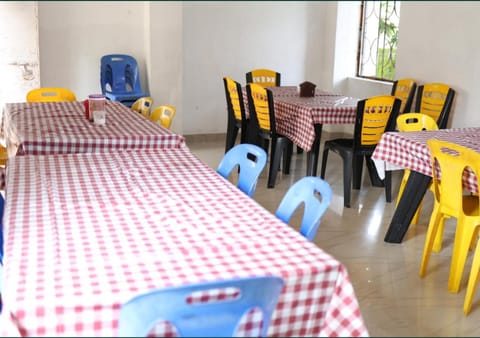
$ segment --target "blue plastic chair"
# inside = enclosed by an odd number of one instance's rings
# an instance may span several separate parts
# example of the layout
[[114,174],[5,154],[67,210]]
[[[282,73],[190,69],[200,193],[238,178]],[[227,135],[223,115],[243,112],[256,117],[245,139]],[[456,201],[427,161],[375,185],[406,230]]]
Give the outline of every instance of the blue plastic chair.
[[142,90],[139,75],[137,61],[132,56],[121,54],[111,54],[109,55],[104,55],[101,59],[101,88],[102,92],[109,100],[118,101],[129,107],[139,98],[150,96]]
[[[321,178],[312,176],[307,176],[294,183],[288,190],[279,205],[275,215],[287,224],[299,206],[303,203],[305,204],[300,233],[309,240],[313,241],[320,224],[321,218],[331,203],[332,195],[332,191],[330,185]],[[320,198],[316,197],[320,194]]]
[[244,143],[245,144],[238,144],[226,152],[217,169],[217,172],[225,178],[229,177],[235,167],[239,166],[239,173],[237,187],[250,197],[253,197],[256,187],[258,179],[267,162],[267,154],[264,149],[256,145]]
[[[263,276],[208,282],[167,288],[157,289],[135,297],[121,306],[119,318],[118,336],[125,337],[146,337],[150,332],[157,322],[166,321],[172,324],[176,329],[179,336],[196,337],[222,337],[233,336],[237,331],[239,323],[243,316],[253,309],[261,309],[263,321],[261,333],[264,338],[267,332],[272,314],[275,308],[284,283],[282,278],[273,276]],[[205,292],[209,290],[220,290],[232,287],[234,291],[239,291],[239,295],[235,297],[212,301],[189,304],[186,299],[195,292]]]

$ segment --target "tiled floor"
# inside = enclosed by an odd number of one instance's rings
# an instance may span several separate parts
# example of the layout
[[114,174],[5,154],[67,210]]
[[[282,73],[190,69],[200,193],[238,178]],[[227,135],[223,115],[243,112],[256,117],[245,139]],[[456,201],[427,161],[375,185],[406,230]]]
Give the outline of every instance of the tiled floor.
[[[331,153],[327,165],[326,179],[332,187],[334,195],[330,208],[323,217],[315,242],[321,248],[341,261],[347,268],[359,302],[362,315],[371,336],[480,336],[480,289],[474,299],[472,311],[467,318],[462,311],[471,258],[464,272],[461,290],[457,295],[447,292],[447,284],[454,226],[454,220],[447,220],[443,251],[432,254],[425,278],[419,278],[418,273],[427,225],[432,207],[432,194],[427,192],[418,226],[412,224],[401,244],[392,244],[384,242],[384,237],[395,208],[395,198],[401,178],[401,172],[393,172],[393,203],[385,203],[384,189],[371,186],[368,175],[364,175],[361,191],[352,191],[352,208],[343,208],[342,163],[338,155]],[[267,209],[274,212],[284,194],[290,185],[305,175],[306,154],[294,154],[292,161],[292,173],[287,176],[279,173],[275,189],[266,189],[266,171],[261,175],[254,198]],[[224,138],[219,135],[215,137],[196,136],[187,138],[187,144],[198,157],[215,169],[224,153]],[[297,214],[291,221],[293,228],[298,220]],[[333,137],[324,131],[322,140]]]

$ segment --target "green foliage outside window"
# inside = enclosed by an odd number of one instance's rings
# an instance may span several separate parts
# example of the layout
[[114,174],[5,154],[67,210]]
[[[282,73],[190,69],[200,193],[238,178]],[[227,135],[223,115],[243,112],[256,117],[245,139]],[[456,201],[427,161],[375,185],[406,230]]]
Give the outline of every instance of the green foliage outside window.
[[376,67],[376,77],[388,80],[394,80],[395,76],[396,54],[397,49],[377,49],[377,59],[378,61]]
[[[383,35],[386,47],[387,48],[378,48],[377,53],[377,58],[376,77],[390,80],[394,80],[395,73],[396,57],[398,37],[398,27],[393,23],[389,21],[390,15],[385,15],[384,17],[380,17],[379,24],[379,33]],[[391,8],[392,2],[386,1],[382,1],[380,7],[380,12],[391,13],[393,9]]]

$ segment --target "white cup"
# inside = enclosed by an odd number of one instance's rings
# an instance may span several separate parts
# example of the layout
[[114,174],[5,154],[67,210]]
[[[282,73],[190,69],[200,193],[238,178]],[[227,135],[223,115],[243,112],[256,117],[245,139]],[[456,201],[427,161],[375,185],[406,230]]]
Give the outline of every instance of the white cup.
[[95,110],[92,112],[93,116],[93,120],[95,125],[104,125],[106,122],[106,111],[104,110]]

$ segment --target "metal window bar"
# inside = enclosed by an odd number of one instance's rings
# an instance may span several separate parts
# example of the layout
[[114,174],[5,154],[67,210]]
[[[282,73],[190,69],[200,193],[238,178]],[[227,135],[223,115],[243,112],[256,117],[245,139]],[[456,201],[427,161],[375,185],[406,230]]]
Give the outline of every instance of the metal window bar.
[[357,59],[357,76],[377,80],[394,81],[398,35],[398,29],[400,17],[400,1],[362,1],[361,10],[359,44]]

